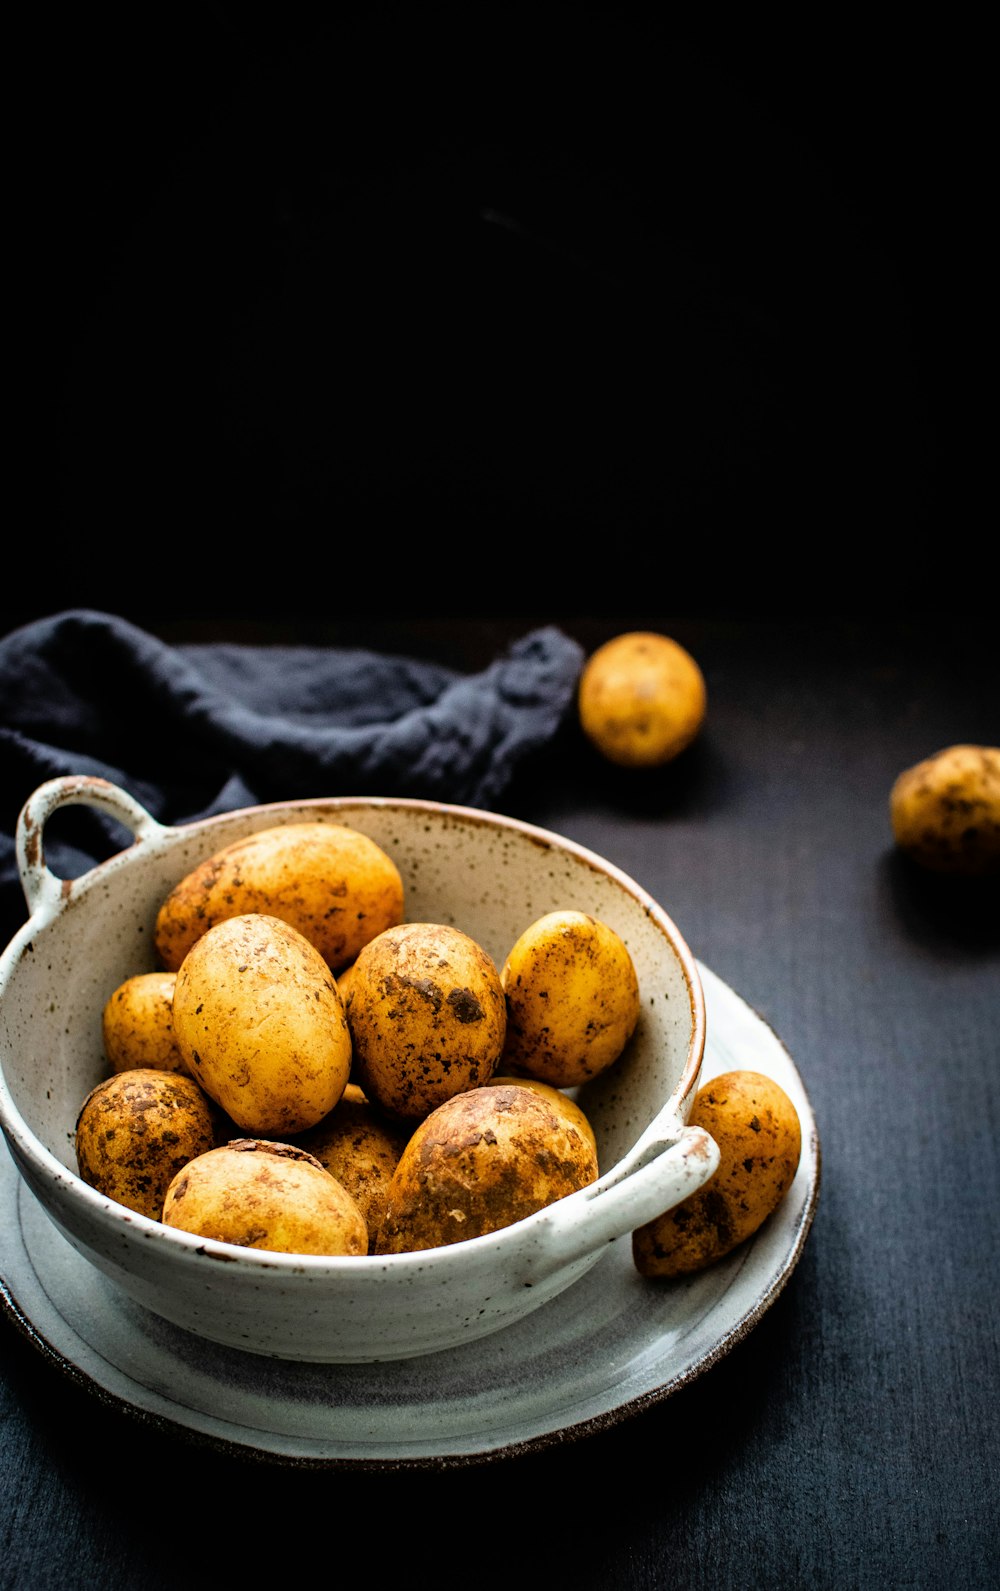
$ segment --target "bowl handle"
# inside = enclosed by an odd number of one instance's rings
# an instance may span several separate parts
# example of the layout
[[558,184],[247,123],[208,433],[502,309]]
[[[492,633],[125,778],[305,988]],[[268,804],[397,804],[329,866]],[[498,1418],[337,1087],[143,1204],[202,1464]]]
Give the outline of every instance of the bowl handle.
[[129,794],[109,781],[93,776],[72,775],[51,779],[38,787],[26,801],[19,814],[16,833],[16,854],[21,883],[30,914],[53,909],[72,889],[72,881],[59,879],[47,866],[44,855],[43,835],[45,824],[57,809],[71,805],[84,805],[100,810],[129,829],[137,840],[148,839],[165,831],[146,809]]
[[701,1188],[717,1170],[721,1156],[717,1143],[702,1127],[686,1125],[677,1117],[666,1126],[655,1122],[621,1161],[592,1184],[550,1206],[542,1223],[542,1239],[536,1252],[540,1271],[548,1272],[589,1254],[664,1213]]

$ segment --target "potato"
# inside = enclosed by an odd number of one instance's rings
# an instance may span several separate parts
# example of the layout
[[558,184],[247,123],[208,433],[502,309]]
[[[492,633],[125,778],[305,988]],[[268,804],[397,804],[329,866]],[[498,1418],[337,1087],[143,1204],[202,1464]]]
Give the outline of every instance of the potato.
[[173,1004],[174,1027],[180,1050],[193,1077],[243,1132],[262,1137],[287,1137],[317,1124],[340,1099],[349,1077],[352,1053],[344,1007],[333,975],[319,951],[289,923],[269,915],[249,913],[220,921],[197,939],[177,972]]
[[897,778],[890,792],[890,820],[896,844],[921,866],[930,871],[975,877],[1000,874],[1000,748],[973,744],[955,744],[905,770]]
[[597,1157],[590,1139],[537,1091],[520,1085],[489,1085],[454,1096],[435,1109],[416,1127],[388,1186],[385,1213],[373,1247],[376,1254],[391,1254],[448,1245],[504,1228],[597,1179]]
[[720,1149],[720,1165],[702,1188],[675,1207],[636,1230],[632,1236],[633,1261],[639,1272],[648,1277],[671,1277],[698,1271],[726,1255],[755,1233],[783,1200],[794,1178],[801,1153],[801,1129],[796,1107],[781,1087],[769,1077],[753,1071],[735,1070],[711,1080],[698,1091],[689,1121],[706,1129]]
[[155,949],[166,970],[177,970],[192,944],[209,926],[234,916],[255,913],[280,917],[310,940],[334,970],[347,965],[370,938],[403,919],[404,889],[398,869],[386,852],[369,837],[339,825],[312,820],[265,829],[234,842],[203,862],[174,887],[160,906],[155,923]]
[[173,1027],[172,1008],[175,973],[155,972],[136,975],[125,980],[109,997],[102,1014],[102,1032],[105,1055],[114,1072],[140,1067],[184,1073],[188,1069],[177,1044]]
[[162,1223],[207,1238],[250,1248],[307,1255],[363,1255],[368,1253],[368,1234],[364,1216],[348,1192],[319,1162],[297,1147],[285,1143],[252,1139],[238,1139],[197,1156],[172,1179],[163,1200]]
[[558,910],[541,916],[522,933],[507,955],[500,974],[507,1005],[507,1031],[501,1066],[562,1088],[579,1084],[607,1069],[618,1059],[635,1029],[640,1012],[638,978],[627,946],[611,927],[581,910]]
[[455,927],[432,923],[410,923],[387,929],[362,949],[356,960],[346,1007],[353,1047],[356,1080],[370,1100],[394,1118],[413,1121],[422,1118],[454,1094],[485,1084],[493,1075],[503,1047],[506,1028],[506,1006],[499,975],[491,958],[475,940]]
[[152,1068],[131,1068],[108,1077],[87,1094],[78,1116],[75,1133],[75,1148],[80,1177],[89,1185],[136,1212],[158,1220],[167,1187],[178,1171],[190,1160],[213,1146],[215,1141],[213,1116],[202,1090],[191,1077]]
[[553,1085],[526,1076],[504,1075],[497,1073],[491,1080],[491,1086],[512,1085],[533,1089],[552,1104],[553,1108],[586,1137],[597,1153],[596,1137],[591,1123],[581,1106],[568,1094]]
[[296,1140],[296,1144],[311,1155],[346,1188],[355,1200],[365,1218],[372,1242],[381,1222],[389,1182],[408,1140],[409,1127],[388,1119],[375,1108],[356,1084],[348,1083],[340,1101],[326,1118]]
[[353,961],[339,971],[336,977],[337,984],[342,998],[346,1004],[349,993],[352,980],[355,962]]
[[706,717],[707,695],[703,672],[689,652],[672,638],[655,632],[639,631],[620,634],[597,649],[584,663],[578,687],[578,717],[585,736],[608,761],[632,768],[660,766],[676,758],[697,736]]

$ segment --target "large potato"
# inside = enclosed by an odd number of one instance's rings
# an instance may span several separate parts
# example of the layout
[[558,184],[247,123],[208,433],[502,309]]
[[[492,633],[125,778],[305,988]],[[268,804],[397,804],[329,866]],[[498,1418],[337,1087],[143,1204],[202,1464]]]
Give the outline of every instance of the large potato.
[[79,1174],[86,1183],[123,1205],[152,1219],[159,1219],[166,1189],[177,1172],[191,1159],[215,1146],[215,1124],[210,1106],[198,1084],[190,1077],[152,1068],[132,1068],[109,1076],[86,1095],[76,1122],[75,1145]]
[[585,662],[578,686],[578,716],[585,735],[607,760],[632,768],[658,766],[670,762],[696,738],[706,716],[707,696],[704,675],[692,655],[672,638],[655,632],[637,631],[619,635],[598,648]]
[[373,1248],[380,1255],[446,1246],[504,1228],[597,1179],[597,1159],[592,1140],[538,1091],[518,1085],[488,1085],[452,1097],[416,1126],[387,1189],[385,1213]]
[[535,1091],[548,1101],[556,1111],[586,1137],[597,1154],[597,1144],[594,1129],[588,1117],[578,1102],[563,1090],[535,1078],[513,1075],[507,1076],[497,1072],[491,1080],[491,1086],[509,1085],[526,1087]]
[[134,975],[118,986],[106,1002],[102,1015],[102,1036],[106,1058],[115,1072],[139,1067],[185,1073],[187,1067],[179,1048],[173,1028],[172,1005],[176,974],[155,972]]
[[409,1126],[388,1119],[372,1105],[358,1085],[349,1082],[341,1099],[325,1119],[296,1139],[297,1145],[311,1155],[346,1188],[355,1200],[365,1218],[372,1242],[381,1223],[388,1186],[409,1137]]
[[633,1260],[640,1273],[650,1277],[671,1277],[700,1270],[721,1258],[752,1236],[784,1198],[795,1176],[801,1154],[801,1127],[794,1103],[775,1081],[755,1071],[735,1070],[715,1078],[699,1089],[689,1119],[706,1130],[719,1146],[720,1162],[716,1172],[702,1188],[672,1209],[639,1228],[632,1236]]
[[241,1130],[260,1136],[288,1137],[313,1126],[331,1110],[343,1093],[351,1069],[351,1043],[344,1008],[334,977],[319,951],[290,924],[269,915],[252,913],[226,919],[200,935],[178,970],[173,1001],[174,1034],[191,1075]]
[[610,926],[579,910],[548,912],[528,927],[509,951],[500,973],[507,1006],[507,1030],[502,1066],[562,1088],[579,1084],[605,1070],[618,1059],[635,1029],[639,1014],[639,991],[637,975],[627,946]]
[[404,889],[400,873],[389,855],[369,837],[340,825],[309,820],[266,829],[234,842],[203,862],[173,888],[160,907],[155,924],[155,947],[165,969],[176,971],[193,943],[209,926],[234,916],[255,913],[280,917],[311,941],[334,971],[353,960],[361,946],[385,928],[403,920]]
[[368,1234],[364,1217],[346,1189],[312,1157],[297,1147],[279,1142],[243,1139],[213,1149],[190,1161],[171,1182],[163,1199],[162,1223],[204,1237],[250,1248],[298,1254],[360,1256],[368,1253]]
[[360,951],[354,966],[346,1007],[352,1039],[356,1079],[366,1095],[392,1117],[418,1120],[456,1093],[483,1085],[492,1077],[502,1050],[506,1028],[505,998],[496,966],[480,945],[458,928],[434,923],[407,923],[384,931]]
[[890,820],[897,845],[923,867],[933,872],[972,876],[1000,874],[1000,748],[971,744],[958,744],[946,748],[899,774],[890,792]]

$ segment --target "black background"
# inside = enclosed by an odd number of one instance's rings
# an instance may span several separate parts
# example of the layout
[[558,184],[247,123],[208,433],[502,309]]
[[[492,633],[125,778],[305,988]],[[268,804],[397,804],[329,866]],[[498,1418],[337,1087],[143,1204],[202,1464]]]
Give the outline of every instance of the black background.
[[651,602],[680,613],[982,610],[987,543],[977,372],[989,368],[982,216],[988,211],[974,41],[868,24],[676,28],[639,6],[417,8],[375,4],[331,9],[83,10],[33,26],[15,67],[23,110],[15,163],[15,325],[26,349],[12,456],[16,495],[4,621],[83,603],[155,623],[202,619],[327,625],[372,616],[594,614]]

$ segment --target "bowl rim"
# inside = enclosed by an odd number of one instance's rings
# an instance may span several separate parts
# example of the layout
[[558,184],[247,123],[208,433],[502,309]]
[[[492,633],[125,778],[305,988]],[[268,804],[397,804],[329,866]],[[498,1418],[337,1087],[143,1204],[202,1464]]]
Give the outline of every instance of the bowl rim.
[[[643,1129],[643,1136],[657,1123],[678,1122],[685,1103],[694,1096],[703,1061],[706,1041],[706,1003],[696,958],[674,919],[650,892],[621,867],[577,840],[532,822],[492,810],[426,798],[356,795],[293,798],[250,805],[165,826],[149,818],[149,833],[72,880],[65,881],[55,908],[40,908],[30,915],[0,952],[0,1006],[10,977],[20,958],[71,902],[75,904],[112,874],[133,864],[140,852],[181,844],[192,836],[250,821],[248,833],[267,826],[271,817],[295,822],[300,814],[343,813],[353,809],[421,813],[488,828],[508,830],[545,848],[561,851],[610,879],[637,902],[667,941],[680,967],[688,994],[690,1027],[686,1060],[674,1091]],[[544,1225],[552,1207],[545,1207],[502,1229],[434,1248],[387,1255],[301,1255],[240,1246],[175,1229],[118,1203],[89,1185],[55,1156],[25,1122],[11,1095],[0,1054],[0,1127],[14,1151],[31,1165],[39,1179],[60,1186],[110,1234],[131,1226],[139,1238],[165,1246],[168,1253],[235,1265],[247,1276],[312,1274],[331,1278],[359,1278],[468,1264],[470,1252],[489,1254],[524,1243],[529,1233]],[[592,1184],[556,1201],[564,1220],[568,1208],[581,1210],[598,1184]],[[615,1170],[610,1166],[599,1182]]]

